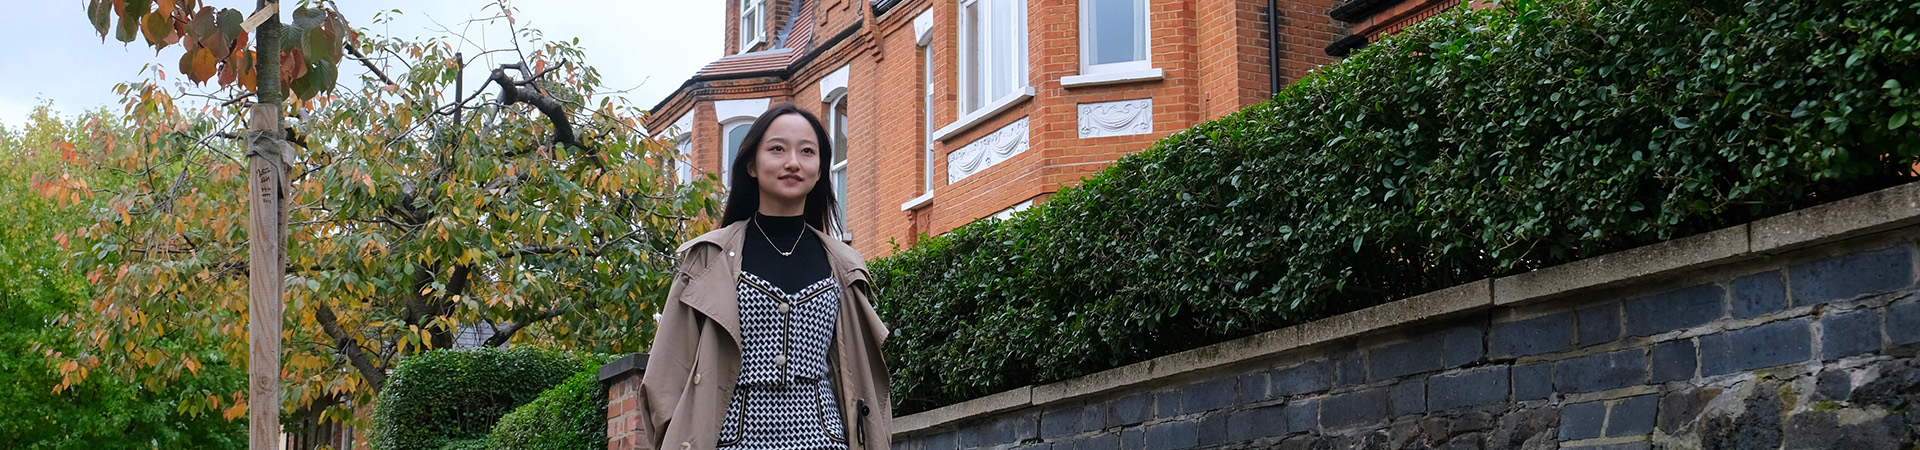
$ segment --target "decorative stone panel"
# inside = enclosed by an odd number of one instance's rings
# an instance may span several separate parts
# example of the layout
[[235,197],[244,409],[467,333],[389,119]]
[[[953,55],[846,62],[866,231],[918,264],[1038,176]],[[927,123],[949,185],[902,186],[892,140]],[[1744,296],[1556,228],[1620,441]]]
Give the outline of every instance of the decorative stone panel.
[[1029,149],[1029,119],[1024,117],[972,142],[948,155],[948,183],[952,184],[1021,153]]
[[1078,104],[1078,137],[1083,139],[1088,138],[1148,134],[1153,131],[1152,98],[1143,99],[1095,103]]

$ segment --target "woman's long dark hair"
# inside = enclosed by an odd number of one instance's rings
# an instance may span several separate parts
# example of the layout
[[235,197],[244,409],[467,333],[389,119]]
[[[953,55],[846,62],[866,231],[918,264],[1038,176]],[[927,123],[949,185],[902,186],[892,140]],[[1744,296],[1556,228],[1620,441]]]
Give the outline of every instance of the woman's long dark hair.
[[789,114],[797,114],[806,120],[818,136],[818,154],[821,159],[819,180],[806,197],[803,215],[805,223],[817,229],[828,230],[837,207],[830,174],[833,157],[833,147],[828,132],[816,116],[789,103],[782,103],[771,108],[756,119],[741,143],[732,164],[727,198],[723,211],[721,227],[749,219],[758,210],[760,195],[758,184],[750,173],[749,166],[755,161],[760,144],[771,123],[777,118]]

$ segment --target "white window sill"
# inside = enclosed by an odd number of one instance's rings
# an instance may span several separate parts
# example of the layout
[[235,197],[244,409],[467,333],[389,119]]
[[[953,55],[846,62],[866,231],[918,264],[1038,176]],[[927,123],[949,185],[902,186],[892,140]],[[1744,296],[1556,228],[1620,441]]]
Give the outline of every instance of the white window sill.
[[1069,88],[1115,84],[1160,80],[1164,78],[1164,70],[1156,68],[1144,70],[1070,76],[1061,78],[1062,87]]
[[933,197],[933,192],[929,191],[929,192],[903,203],[901,206],[901,211],[910,211],[920,209],[930,205]]
[[1036,90],[1029,86],[1018,91],[1013,94],[994,101],[942,128],[935,132],[935,140],[945,141],[993,117],[1034,96]]

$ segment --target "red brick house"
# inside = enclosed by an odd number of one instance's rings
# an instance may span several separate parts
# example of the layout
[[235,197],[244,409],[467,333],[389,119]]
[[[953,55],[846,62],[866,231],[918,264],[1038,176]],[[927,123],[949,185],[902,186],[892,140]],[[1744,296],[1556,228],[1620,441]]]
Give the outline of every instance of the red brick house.
[[[681,148],[680,177],[709,173],[722,175],[750,121],[776,103],[791,102],[820,115],[835,135],[836,160],[831,169],[844,209],[844,237],[869,258],[889,254],[893,241],[910,246],[919,234],[938,234],[986,217],[1022,209],[1164,136],[1266,99],[1276,90],[1366,41],[1332,45],[1356,30],[1330,16],[1335,0],[727,0],[724,56],[702,69],[651,110],[646,128]],[[1372,15],[1400,6],[1396,0],[1373,0],[1347,13],[1375,35],[1401,23],[1372,25]],[[1438,2],[1406,0],[1422,12]]]

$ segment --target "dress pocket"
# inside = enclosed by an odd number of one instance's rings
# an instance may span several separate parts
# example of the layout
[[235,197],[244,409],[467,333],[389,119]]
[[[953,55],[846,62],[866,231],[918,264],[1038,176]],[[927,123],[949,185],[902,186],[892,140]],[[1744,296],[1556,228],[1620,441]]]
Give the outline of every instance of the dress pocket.
[[819,422],[826,436],[836,442],[845,443],[846,439],[845,427],[837,403],[836,399],[829,382],[823,380],[816,385],[815,392],[815,398],[819,415]]
[[739,444],[744,434],[747,390],[745,386],[737,386],[732,395],[721,426],[720,435],[716,447],[724,448]]

